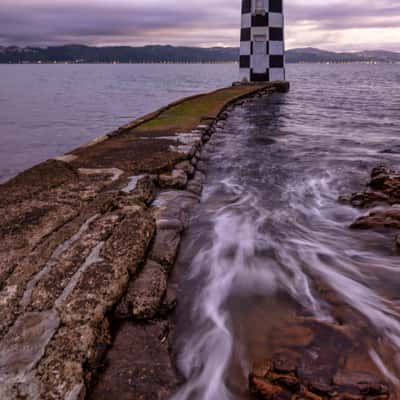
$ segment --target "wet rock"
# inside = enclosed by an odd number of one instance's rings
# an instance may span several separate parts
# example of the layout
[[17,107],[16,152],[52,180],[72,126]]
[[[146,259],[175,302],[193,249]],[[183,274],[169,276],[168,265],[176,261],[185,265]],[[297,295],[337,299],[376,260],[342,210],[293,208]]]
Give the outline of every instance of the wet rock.
[[37,375],[40,382],[39,388],[41,400],[65,399],[74,400],[79,400],[83,399],[86,393],[85,379],[89,379],[90,374],[84,370],[84,363],[90,363],[95,357],[95,353],[96,333],[89,324],[76,326],[63,326],[57,333],[49,345],[43,358],[37,368],[38,372]]
[[250,393],[256,396],[257,399],[264,400],[272,400],[282,398],[278,395],[282,394],[283,390],[280,386],[274,385],[264,380],[260,379],[250,376]]
[[378,176],[383,175],[388,175],[388,173],[387,169],[383,166],[376,166],[378,167],[374,167],[371,172],[371,177],[372,179]]
[[51,259],[43,269],[39,275],[35,277],[29,286],[33,285],[31,296],[29,296],[29,290],[26,291],[23,301],[32,309],[38,311],[52,308],[57,298],[59,298],[73,277],[84,263],[86,259],[99,242],[105,240],[110,236],[113,229],[122,218],[118,213],[111,213],[104,216],[95,215],[84,224],[76,235],[68,240],[53,253]]
[[193,178],[193,179],[190,180],[187,186],[187,191],[194,193],[196,195],[200,196],[202,192],[205,179],[205,178],[204,174],[197,170]]
[[142,202],[148,205],[155,199],[156,193],[156,187],[154,183],[154,179],[149,175],[145,175],[137,181],[136,186],[132,193],[135,200]]
[[[368,184],[369,188],[365,191],[360,193],[356,193],[350,196],[340,196],[339,201],[343,203],[349,203],[353,206],[358,207],[366,207],[376,205],[377,203],[390,205],[385,209],[380,209],[358,218],[358,219],[351,224],[351,229],[370,229],[383,228],[400,229],[400,210],[397,204],[400,204],[400,175],[394,171],[390,171],[381,165],[372,170],[371,174],[371,178]],[[397,242],[394,247],[398,247]]]
[[40,196],[40,194],[55,188],[78,180],[79,176],[77,169],[73,167],[68,163],[56,160],[49,160],[21,173],[6,183],[0,185],[0,208],[5,207],[10,204],[14,204]]
[[191,161],[190,161],[193,166],[196,167],[196,166],[198,162],[199,161],[197,157],[193,156],[195,157],[192,157]]
[[310,390],[315,393],[322,396],[331,396],[335,393],[336,389],[333,385],[327,383],[315,381],[310,383]]
[[206,143],[211,139],[211,136],[207,134],[203,136],[203,142]]
[[273,362],[273,366],[275,371],[282,373],[295,373],[297,369],[297,362],[289,355],[284,353],[280,353],[275,356]]
[[137,278],[132,280],[130,283],[126,294],[116,309],[116,315],[123,318],[146,319],[154,318],[158,312],[163,298],[166,292],[167,286],[167,278],[164,269],[156,262],[149,260],[144,266]]
[[356,229],[384,228],[393,228],[400,229],[400,209],[393,209],[387,210],[370,213],[369,215],[363,216],[357,219],[351,226],[351,228]]
[[177,305],[177,294],[175,288],[173,288],[169,284],[164,298],[161,305],[159,313],[160,315],[165,317],[173,311],[174,311]]
[[355,207],[363,208],[379,203],[384,203],[389,201],[389,197],[383,193],[371,191],[369,192],[355,193],[349,196],[340,196],[338,201],[344,204],[348,203]]
[[202,161],[199,161],[197,165],[197,169],[204,174],[208,174],[207,173],[208,168],[206,163]]
[[298,378],[296,376],[280,374],[273,373],[270,378],[273,383],[285,388],[289,389],[292,393],[293,392],[298,390],[300,386]]
[[389,390],[387,386],[375,376],[371,374],[365,372],[345,371],[340,371],[333,377],[333,382],[335,385],[352,388],[357,388],[361,395],[368,396],[376,396],[385,395],[389,394]]
[[156,220],[156,221],[163,220],[179,220],[184,226],[188,223],[193,206],[200,201],[199,197],[188,191],[184,191],[169,190],[160,193],[153,205],[153,214]]
[[349,203],[356,207],[366,207],[383,202],[391,205],[400,203],[400,175],[399,175],[392,171],[388,171],[385,167],[380,166],[373,169],[371,173],[371,178],[367,185],[368,189],[360,193],[355,193],[350,196],[340,196],[338,201]]
[[150,258],[154,260],[164,266],[165,268],[170,269],[173,265],[175,261],[180,243],[181,239],[181,235],[180,231],[173,229],[159,229],[156,234],[155,240],[151,251]]
[[139,399],[144,400],[164,400],[170,397],[176,389],[178,384],[177,378],[174,374],[174,368],[171,361],[168,349],[168,327],[166,323],[158,322],[143,324],[125,321],[118,329],[112,348],[108,352],[104,363],[105,368],[99,376],[88,398],[90,400],[108,400],[112,399],[125,400]]
[[175,165],[175,169],[184,171],[189,177],[193,176],[195,169],[191,162],[187,160],[185,160]]
[[159,181],[160,187],[165,188],[184,189],[186,186],[188,179],[187,174],[182,170],[178,170],[174,169],[171,173],[167,174],[161,174],[159,177]]
[[155,222],[150,213],[143,210],[135,212],[125,218],[114,230],[111,236],[105,244],[102,254],[115,265],[122,268],[126,268],[131,274],[135,274],[138,268],[144,261],[147,250],[154,235],[155,229]]
[[[332,362],[329,368],[317,368],[313,370],[307,358],[307,352],[299,359],[290,353],[278,353],[271,359],[255,365],[249,377],[249,385],[250,391],[256,399],[307,399],[311,400],[334,399],[363,400],[375,398],[388,399],[390,394],[389,387],[379,378],[373,374],[351,370],[338,370]],[[329,362],[329,358],[321,354],[317,357],[313,358],[314,362],[323,364]],[[303,368],[311,367],[311,370],[304,373],[298,368],[297,363]]]
[[17,382],[25,377],[36,365],[44,354],[46,346],[53,336],[59,326],[60,320],[55,312],[45,312],[41,313],[28,313],[18,319],[13,327],[4,338],[0,344],[0,383],[7,383],[7,381]]

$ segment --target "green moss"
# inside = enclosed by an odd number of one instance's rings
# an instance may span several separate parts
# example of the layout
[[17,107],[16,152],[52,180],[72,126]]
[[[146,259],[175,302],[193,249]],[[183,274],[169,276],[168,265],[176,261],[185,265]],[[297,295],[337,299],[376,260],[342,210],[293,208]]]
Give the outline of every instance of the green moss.
[[199,124],[202,119],[208,117],[216,117],[223,106],[231,100],[239,96],[244,95],[257,89],[255,86],[238,86],[224,89],[208,94],[184,101],[164,111],[157,117],[142,125],[134,130],[138,132],[147,132],[164,130],[165,131],[183,131],[192,129]]

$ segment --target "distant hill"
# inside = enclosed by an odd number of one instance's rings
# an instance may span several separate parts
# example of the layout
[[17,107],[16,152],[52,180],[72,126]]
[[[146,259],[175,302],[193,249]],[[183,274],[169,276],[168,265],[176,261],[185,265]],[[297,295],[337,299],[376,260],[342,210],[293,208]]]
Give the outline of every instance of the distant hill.
[[[45,63],[62,62],[85,63],[110,63],[114,62],[125,63],[149,63],[172,62],[176,63],[183,62],[197,63],[202,62],[230,62],[237,61],[239,56],[239,48],[233,48],[218,47],[208,48],[163,46],[159,45],[138,47],[119,46],[109,47],[92,47],[81,45],[65,45],[42,48],[30,47],[22,48],[14,46],[6,47],[0,46],[0,63],[35,63],[40,62]],[[400,53],[379,50],[373,51],[351,52],[333,52],[312,48],[299,48],[286,51],[286,60],[290,63],[315,62],[400,62]]]
[[286,61],[290,63],[309,62],[368,62],[368,61],[375,62],[400,62],[400,53],[385,51],[378,51],[344,52],[334,52],[326,51],[309,47],[307,48],[301,48],[288,50],[286,53]]
[[114,62],[127,63],[131,62],[136,63],[181,62],[229,62],[238,60],[239,52],[237,48],[224,48],[220,47],[210,48],[181,47],[167,46],[156,46],[133,47],[122,46],[114,47],[93,47],[78,45],[66,45],[62,46],[43,48],[22,48],[14,47],[0,48],[0,63],[37,62],[65,62],[110,63]]

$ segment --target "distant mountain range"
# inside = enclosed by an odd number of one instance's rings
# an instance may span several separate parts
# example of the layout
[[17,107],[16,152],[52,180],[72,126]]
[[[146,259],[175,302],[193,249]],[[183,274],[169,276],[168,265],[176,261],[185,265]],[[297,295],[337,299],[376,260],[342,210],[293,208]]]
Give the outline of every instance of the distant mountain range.
[[[239,54],[239,48],[216,47],[210,48],[162,46],[155,45],[140,47],[117,46],[111,47],[92,47],[81,45],[66,45],[43,48],[31,47],[22,48],[14,46],[6,47],[0,46],[0,63],[62,63],[66,62],[75,63],[156,63],[169,62],[173,63],[186,62],[192,63],[201,62],[207,63],[214,62],[233,62],[238,60]],[[326,51],[313,48],[299,48],[286,51],[286,59],[288,63],[331,62],[386,62],[391,63],[400,61],[400,53],[385,51],[337,52]]]

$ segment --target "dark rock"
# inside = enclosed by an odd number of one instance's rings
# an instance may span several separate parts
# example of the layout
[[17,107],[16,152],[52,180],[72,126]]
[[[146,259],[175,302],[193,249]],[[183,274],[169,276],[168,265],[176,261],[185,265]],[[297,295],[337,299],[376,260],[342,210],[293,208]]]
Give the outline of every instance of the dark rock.
[[154,244],[151,253],[150,257],[168,269],[172,267],[175,261],[181,239],[181,235],[180,231],[171,229],[159,229],[156,234]]
[[153,213],[157,221],[162,220],[179,220],[185,226],[189,219],[193,206],[200,201],[199,197],[188,191],[169,190],[160,193],[154,205]]
[[188,179],[187,174],[182,170],[178,170],[174,169],[171,173],[167,174],[161,174],[159,177],[159,183],[160,187],[165,188],[184,189],[186,186]]
[[139,211],[133,213],[125,218],[114,230],[110,238],[106,243],[104,247],[103,254],[107,259],[112,260],[113,264],[118,265],[124,268],[128,268],[129,271],[133,276],[136,272],[138,267],[144,262],[147,251],[155,231],[155,222],[150,213],[143,211]]
[[385,184],[386,180],[387,182],[388,176],[386,173],[382,173],[377,175],[376,175],[372,178],[371,179],[368,185],[375,190],[380,190],[384,189]]
[[364,207],[370,206],[377,203],[381,203],[388,202],[389,197],[383,193],[371,191],[367,192],[355,193],[349,196],[343,195],[338,197],[338,201],[343,204],[349,204],[355,207],[363,208]]
[[390,210],[374,212],[362,217],[358,218],[351,226],[351,228],[356,229],[385,228],[393,228],[400,229],[400,209],[395,210],[390,209]]
[[140,324],[129,321],[124,321],[118,330],[113,345],[107,354],[104,364],[106,366],[99,376],[88,398],[90,400],[108,400],[112,399],[125,400],[139,399],[144,400],[164,400],[170,397],[177,388],[178,380],[174,373],[174,369],[168,350],[168,324],[157,322],[145,324]]
[[159,314],[164,317],[171,313],[171,312],[175,310],[177,303],[177,294],[175,288],[174,288],[169,285],[167,289],[166,293],[161,305],[160,309]]
[[330,395],[335,392],[336,388],[332,385],[326,383],[315,381],[317,382],[311,382],[310,385],[310,389],[311,391],[323,396]]
[[206,174],[208,169],[207,166],[207,164],[202,161],[199,161],[197,165],[197,169],[204,174]]
[[278,399],[278,395],[282,394],[283,390],[280,386],[272,384],[264,380],[255,377],[250,375],[249,381],[250,392],[258,398],[256,399],[265,400],[271,400]]
[[386,170],[384,167],[375,167],[371,173],[371,179],[367,185],[370,188],[360,193],[355,193],[350,196],[340,196],[339,201],[343,203],[349,203],[355,207],[363,207],[370,206],[376,203],[386,203],[391,205],[400,203],[400,176],[394,172]]
[[199,171],[197,171],[194,176],[192,180],[190,180],[187,186],[187,190],[190,192],[194,193],[196,195],[200,196],[202,192],[203,186],[205,179],[205,177],[203,173]]
[[273,359],[273,364],[274,368],[277,372],[286,373],[291,373],[291,372],[295,373],[297,369],[297,364],[295,360],[289,355],[287,354],[281,353],[276,355],[275,355]]
[[178,170],[184,171],[189,177],[193,176],[195,169],[191,162],[187,160],[185,160],[175,165],[175,169]]
[[130,283],[126,294],[116,309],[116,315],[121,318],[148,319],[154,318],[158,312],[167,287],[167,278],[164,270],[158,263],[148,260],[137,278],[132,280]]
[[345,371],[340,371],[336,373],[333,379],[333,384],[340,386],[357,388],[359,392],[363,395],[370,395],[372,396],[385,395],[389,393],[388,387],[375,376],[371,374],[363,372]]
[[374,167],[371,172],[371,178],[374,178],[380,175],[388,175],[388,172],[384,166],[376,166],[378,167]]
[[271,374],[270,379],[274,384],[277,384],[286,388],[293,392],[295,392],[299,390],[300,386],[298,378],[294,376],[290,375]]
[[155,199],[156,193],[156,188],[154,182],[154,181],[151,176],[146,175],[139,179],[134,190],[132,194],[137,200],[142,202],[148,205]]

